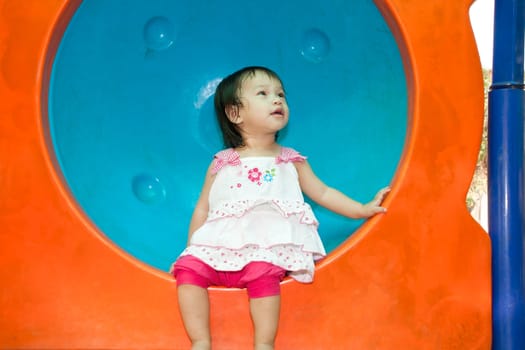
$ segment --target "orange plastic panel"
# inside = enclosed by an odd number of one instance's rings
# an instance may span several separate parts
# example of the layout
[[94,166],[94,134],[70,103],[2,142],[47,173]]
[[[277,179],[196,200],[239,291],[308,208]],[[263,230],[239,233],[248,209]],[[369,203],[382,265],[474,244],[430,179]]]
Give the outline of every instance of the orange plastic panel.
[[[471,218],[465,206],[465,197],[475,166],[482,131],[483,95],[481,69],[467,13],[472,0],[376,0],[377,5],[386,18],[402,51],[409,89],[409,129],[405,150],[387,204],[389,211],[386,215],[372,219],[320,264],[313,285],[303,285],[290,280],[283,284],[282,319],[277,342],[277,349],[489,349],[491,342],[491,298],[490,245],[488,236]],[[66,23],[78,4],[68,0],[0,0],[0,349],[182,349],[190,347],[178,313],[175,284],[169,275],[144,265],[103,239],[76,206],[56,170],[46,139],[46,88],[54,50]],[[245,294],[239,291],[214,289],[211,293],[213,335],[217,349],[247,349],[251,347],[252,330]]]

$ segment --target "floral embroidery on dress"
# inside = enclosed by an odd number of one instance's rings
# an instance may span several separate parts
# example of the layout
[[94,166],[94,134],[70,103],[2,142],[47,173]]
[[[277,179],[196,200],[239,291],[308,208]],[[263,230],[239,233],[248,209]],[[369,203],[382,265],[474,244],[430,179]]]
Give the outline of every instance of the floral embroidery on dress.
[[256,166],[255,168],[249,169],[248,172],[248,178],[251,182],[255,183],[260,186],[262,185],[262,182],[269,183],[273,181],[276,176],[276,172],[275,168],[269,169],[270,170],[265,170],[264,173],[258,168]]
[[252,182],[254,182],[260,185],[260,181],[262,174],[257,167],[255,168],[253,168],[248,171],[248,179]]
[[273,181],[273,180],[276,175],[276,173],[275,168],[273,168],[269,170],[266,170],[263,176],[263,180],[268,183]]

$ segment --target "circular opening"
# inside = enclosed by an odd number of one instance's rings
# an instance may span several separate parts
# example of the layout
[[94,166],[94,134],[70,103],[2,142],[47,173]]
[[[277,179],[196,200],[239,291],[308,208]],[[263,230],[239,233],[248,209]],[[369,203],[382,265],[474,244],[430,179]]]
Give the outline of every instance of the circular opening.
[[[57,51],[51,74],[49,90],[49,116],[50,136],[59,166],[74,197],[95,225],[112,241],[139,260],[165,271],[186,245],[188,224],[203,181],[205,171],[215,153],[223,147],[213,111],[213,92],[222,77],[246,65],[266,65],[280,74],[285,85],[291,110],[290,123],[280,139],[281,144],[297,149],[307,157],[320,179],[360,201],[368,201],[378,189],[390,183],[401,156],[407,130],[407,90],[401,57],[393,36],[377,8],[371,1],[270,1],[254,4],[238,1],[231,2],[149,1],[123,6],[120,0],[99,1],[83,0],[69,24]],[[343,218],[311,203],[320,222],[319,232],[328,251],[338,246],[361,225],[362,221]]]

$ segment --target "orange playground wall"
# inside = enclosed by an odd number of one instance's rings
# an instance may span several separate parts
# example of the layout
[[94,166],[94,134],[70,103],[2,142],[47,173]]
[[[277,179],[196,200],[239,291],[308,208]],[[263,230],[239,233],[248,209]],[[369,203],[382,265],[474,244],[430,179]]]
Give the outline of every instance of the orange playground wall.
[[[483,107],[483,85],[480,64],[468,14],[472,0],[377,0],[376,4],[390,25],[402,53],[409,92],[409,128],[404,152],[387,200],[388,214],[368,221],[317,267],[315,283],[305,286],[289,280],[282,283],[282,317],[276,349],[491,349],[491,261],[489,237],[470,216],[465,206],[465,197],[474,171],[482,133]],[[54,50],[65,25],[63,18],[76,9],[78,1],[56,0],[0,0],[0,349],[184,349],[190,347],[178,312],[175,283],[171,277],[136,260],[102,237],[83,215],[68,192],[54,163],[46,137],[46,92]],[[244,292],[215,288],[210,291],[215,349],[247,349],[251,347],[252,328]]]

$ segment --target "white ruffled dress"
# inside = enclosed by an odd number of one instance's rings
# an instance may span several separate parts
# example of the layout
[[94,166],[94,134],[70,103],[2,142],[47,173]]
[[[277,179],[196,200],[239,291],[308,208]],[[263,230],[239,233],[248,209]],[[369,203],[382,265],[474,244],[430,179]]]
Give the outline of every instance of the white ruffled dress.
[[305,283],[312,282],[314,273],[314,261],[327,255],[317,231],[318,222],[309,204],[305,203],[298,181],[298,175],[293,162],[302,162],[306,158],[293,149],[282,147],[278,157],[241,157],[234,149],[226,149],[216,154],[212,170],[216,175],[209,194],[209,211],[207,220],[192,236],[189,246],[179,256],[190,255],[200,259],[218,271],[238,271],[252,261],[265,261],[284,268],[292,278]]

